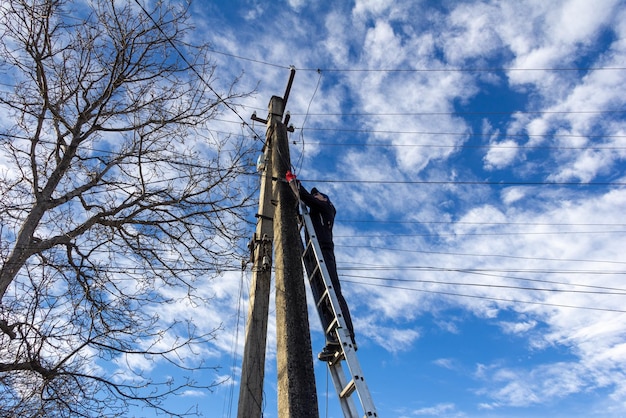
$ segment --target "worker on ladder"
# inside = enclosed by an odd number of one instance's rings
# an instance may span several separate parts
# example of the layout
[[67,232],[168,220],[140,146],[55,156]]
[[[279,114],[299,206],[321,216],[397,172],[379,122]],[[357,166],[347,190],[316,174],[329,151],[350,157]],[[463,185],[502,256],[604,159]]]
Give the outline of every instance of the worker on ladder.
[[[353,325],[347,304],[342,294],[337,272],[334,253],[333,228],[336,211],[328,196],[313,188],[310,193],[296,180],[296,176],[288,171],[285,176],[290,187],[300,202],[301,214],[300,220],[305,232],[305,244],[303,248],[302,260],[309,279],[310,286],[321,322],[325,332],[326,343],[323,351],[319,353],[318,358],[326,362],[345,418],[378,417],[367,383],[357,357]],[[363,414],[359,414],[356,403],[358,399],[361,405]]]
[[[356,348],[353,326],[348,306],[342,294],[335,261],[333,235],[333,229],[336,210],[334,206],[327,195],[320,192],[314,187],[310,193],[297,181],[299,196],[309,209],[310,215],[328,272],[347,325],[354,347]],[[326,332],[326,343],[324,348],[318,355],[318,359],[322,361],[331,361],[337,352],[341,350],[341,346],[335,332]],[[321,315],[324,329],[327,330],[333,318],[332,308],[328,306],[324,315]],[[312,292],[317,303],[324,288],[324,283],[312,283]],[[289,171],[286,177],[290,183],[297,178]],[[307,242],[310,237],[306,236]]]

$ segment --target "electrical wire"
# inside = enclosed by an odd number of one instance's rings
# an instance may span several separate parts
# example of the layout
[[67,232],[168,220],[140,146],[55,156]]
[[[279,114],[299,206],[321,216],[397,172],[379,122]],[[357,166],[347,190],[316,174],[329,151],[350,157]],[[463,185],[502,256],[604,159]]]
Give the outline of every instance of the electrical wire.
[[[501,289],[505,289],[520,290],[538,292],[571,293],[626,296],[626,289],[598,286],[584,285],[543,280],[536,280],[506,276],[490,275],[484,274],[486,276],[504,278],[508,278],[545,284],[553,284],[565,286],[583,287],[589,289],[599,289],[597,290],[556,289],[554,288],[540,288],[488,283],[476,283],[454,282],[441,280],[407,279],[357,275],[342,274],[341,277],[347,277],[376,280],[381,281],[429,284],[457,286],[462,287],[479,287]],[[436,271],[455,272],[473,274],[483,274],[481,273],[477,273],[468,269],[451,269],[447,268],[435,269],[424,268],[423,271]]]
[[[524,68],[509,67],[475,68],[404,68],[406,69],[398,68],[361,69],[349,68],[326,68],[319,67],[315,68],[298,68],[299,71],[308,72],[320,71],[331,72],[405,72],[412,72],[416,73],[423,72],[487,72],[528,71],[537,72],[543,71],[562,72],[599,71],[625,71],[626,67],[566,67]],[[237,59],[256,63],[282,69],[288,69],[292,67],[261,60],[237,55],[214,49],[209,49],[211,52]]]
[[325,417],[328,418],[329,416],[329,389],[330,387],[329,382],[330,372],[329,367],[326,367],[326,375],[325,396]]
[[[463,233],[453,232],[447,232],[418,233],[409,235],[405,234],[404,236],[419,237],[458,237],[481,236],[535,236],[558,235],[582,235],[621,234],[626,233],[626,230],[612,230],[610,231],[563,231],[541,232],[510,232],[506,231],[500,232],[467,232]],[[362,235],[352,237],[367,237]],[[371,236],[372,237],[381,237],[376,235]]]
[[296,164],[297,170],[294,172],[298,173],[301,167],[304,158],[305,152],[304,128],[308,119],[309,111],[321,83],[322,75],[321,70],[318,70],[318,79],[314,90],[310,100],[309,101],[305,115],[303,120],[302,125],[299,130],[300,130],[300,138],[302,149],[297,163]]
[[431,233],[411,234],[412,237],[456,237],[479,236],[514,236],[518,235],[527,236],[550,235],[582,235],[591,234],[595,235],[606,234],[621,234],[626,233],[626,230],[614,230],[610,231],[562,231],[540,232],[469,232],[463,233],[451,232],[447,233],[443,232]]
[[[372,147],[389,148],[408,148],[412,147],[419,148],[465,149],[495,149],[544,150],[607,150],[611,151],[622,150],[626,150],[626,146],[604,146],[600,145],[580,146],[536,146],[487,144],[483,145],[453,144],[448,145],[444,144],[410,143],[373,143],[369,142],[363,143],[339,143],[317,142],[308,142],[309,145],[316,145],[334,147],[357,147],[368,148]],[[380,131],[371,133],[382,133]]]
[[[533,138],[544,138],[549,140],[557,138],[594,139],[602,140],[613,139],[626,139],[626,135],[585,135],[563,134],[507,134],[499,138],[500,143],[492,143],[480,145],[474,145],[465,143],[457,144],[411,143],[377,142],[341,142],[337,143],[317,141],[308,141],[306,144],[333,147],[358,147],[369,148],[373,147],[396,148],[407,148],[411,147],[422,148],[467,149],[509,149],[532,150],[625,150],[626,145],[621,146],[606,144],[592,144],[578,146],[568,145],[525,145],[516,143],[515,145],[505,145],[503,141]],[[484,133],[462,132],[434,132],[403,130],[401,131],[366,129],[323,128],[311,127],[306,130],[321,132],[378,134],[400,134],[424,136],[457,136],[471,138],[489,138],[490,134]],[[213,129],[209,129],[208,132],[230,135],[245,136],[241,134]],[[220,122],[240,124],[239,122],[227,120],[213,119]],[[295,130],[303,130],[296,126]],[[103,150],[102,152],[112,152]]]
[[231,381],[228,399],[228,418],[232,417],[232,411],[234,399],[235,375],[235,371],[238,363],[237,354],[237,350],[239,343],[239,338],[240,320],[242,313],[242,303],[245,274],[245,263],[242,259],[241,277],[240,280],[236,311],[235,332],[231,354],[232,361],[231,372]]
[[[538,114],[605,114],[626,113],[626,109],[606,109],[604,110],[585,110],[553,111],[546,110],[544,111],[496,111],[450,111],[446,112],[434,111],[412,112],[399,112],[377,113],[362,112],[346,113],[342,112],[336,113],[332,112],[326,113],[312,113],[308,116],[320,116],[324,117],[333,116],[340,116],[344,117],[353,116],[372,118],[372,117],[389,116],[408,116],[412,117],[419,116],[432,116],[443,115],[447,116],[460,115],[502,115],[525,114],[533,115]],[[297,112],[292,115],[300,115]]]
[[367,184],[391,185],[472,185],[509,186],[573,186],[580,187],[603,186],[626,186],[626,182],[617,181],[615,182],[589,182],[585,183],[577,182],[549,182],[527,181],[461,181],[443,180],[439,181],[431,180],[359,180],[343,179],[339,180],[323,179],[304,179],[307,181],[321,183]]
[[[597,109],[595,110],[544,111],[532,111],[518,110],[506,112],[480,111],[465,112],[461,111],[437,112],[424,111],[417,113],[413,112],[381,113],[370,112],[366,113],[362,112],[349,113],[341,112],[317,113],[309,113],[308,116],[320,116],[324,117],[333,116],[338,116],[343,118],[354,117],[364,118],[367,120],[391,116],[413,117],[418,116],[435,116],[494,115],[514,115],[558,114],[564,115],[589,114],[595,114],[599,115],[606,114],[626,113],[626,109],[613,109],[601,110]],[[306,129],[314,131],[351,132],[374,133],[407,134],[436,135],[473,136],[480,136],[491,137],[491,134],[474,133],[466,131],[462,132],[432,132],[397,130],[382,130],[355,128],[332,128],[315,127]],[[595,134],[587,135],[562,133],[546,134],[534,134],[530,133],[520,134],[515,134],[507,133],[504,137],[553,137],[594,138],[624,138],[626,136],[618,134],[614,135],[601,135]],[[239,103],[237,106],[255,110],[264,110],[264,109]],[[307,115],[307,113],[289,112],[293,116],[302,116]],[[222,122],[231,123],[239,123],[241,122],[221,119],[214,119]],[[303,128],[297,126],[293,129],[298,130]]]
[[[458,72],[464,73],[471,72],[506,72],[510,71],[519,72],[525,71],[534,72],[561,72],[600,71],[625,71],[626,67],[566,67],[524,68],[504,67],[480,68],[475,68],[388,68],[372,69],[360,68],[321,68],[326,72],[338,72],[351,73],[355,72],[362,73],[432,73],[441,72],[445,73]],[[303,68],[299,71],[316,71],[312,68]]]
[[[337,248],[366,248],[378,251],[404,252],[449,256],[457,258],[463,256],[463,257],[498,258],[503,258],[525,260],[563,262],[588,263],[619,264],[626,265],[626,261],[604,260],[576,259],[562,258],[535,257],[537,256],[530,257],[518,256],[513,255],[493,254],[464,253],[454,252],[430,251],[412,249],[412,250],[398,248],[394,248],[374,246],[360,246],[338,245]],[[339,236],[335,235],[336,239]]]
[[[624,223],[613,223],[609,224],[605,223],[590,223],[586,222],[582,223],[572,223],[554,222],[550,223],[542,222],[489,222],[451,221],[444,221],[400,220],[365,220],[343,219],[340,218],[336,221],[343,223],[365,223],[388,224],[403,224],[428,225],[432,224],[457,225],[478,225],[482,226],[489,225],[500,226],[504,225],[509,226],[613,226],[626,226]],[[371,235],[368,237],[384,237],[385,235],[376,234],[378,235]],[[393,234],[393,236],[398,236],[404,234]],[[413,236],[411,233],[405,236]]]
[[492,297],[466,294],[451,292],[420,289],[376,283],[368,283],[349,280],[345,280],[342,282],[362,285],[380,287],[434,294],[449,296],[470,298],[493,301],[520,304],[525,304],[547,306],[562,308],[566,308],[588,310],[605,312],[626,313],[626,310],[607,308],[585,306],[569,305],[545,302],[520,300]]

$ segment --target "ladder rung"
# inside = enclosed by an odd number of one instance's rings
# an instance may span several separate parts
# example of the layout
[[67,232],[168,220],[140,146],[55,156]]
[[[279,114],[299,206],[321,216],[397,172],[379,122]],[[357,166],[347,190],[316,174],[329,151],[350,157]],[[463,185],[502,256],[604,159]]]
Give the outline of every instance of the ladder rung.
[[339,395],[341,399],[351,396],[354,392],[356,388],[356,387],[355,383],[353,378],[343,389]]
[[338,321],[336,317],[335,316],[326,330],[326,333],[327,335],[331,333],[338,325]]
[[309,253],[313,253],[313,254],[310,254],[311,256],[315,256],[314,255],[314,250],[311,241],[309,241],[303,253],[303,257],[309,256],[309,255]]
[[328,298],[329,294],[327,289],[326,289],[319,298],[319,300],[316,304],[317,308],[319,309],[319,308],[325,301]]
[[315,279],[321,274],[320,270],[318,266],[314,267],[311,272],[308,271],[309,269],[309,267],[307,267],[307,272],[309,282],[311,282]]

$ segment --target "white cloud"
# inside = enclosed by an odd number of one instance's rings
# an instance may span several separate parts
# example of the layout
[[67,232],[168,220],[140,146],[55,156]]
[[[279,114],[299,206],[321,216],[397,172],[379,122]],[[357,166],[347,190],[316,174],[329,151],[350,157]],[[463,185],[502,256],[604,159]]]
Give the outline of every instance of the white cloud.
[[368,30],[364,41],[363,48],[367,55],[366,59],[368,64],[371,68],[397,68],[398,64],[403,61],[403,49],[399,39],[388,21],[377,21],[374,27]]
[[523,334],[536,327],[537,323],[534,319],[530,321],[520,322],[500,322],[499,324],[505,333],[510,334]]
[[445,24],[447,28],[443,35],[442,41],[446,57],[446,61],[452,65],[465,65],[467,60],[480,59],[486,58],[493,54],[497,54],[503,46],[496,25],[499,18],[499,11],[497,6],[484,3],[476,3],[472,4],[459,4],[450,14]]
[[392,353],[402,352],[411,348],[416,340],[420,337],[420,333],[416,330],[412,329],[404,329],[400,327],[390,327],[379,324],[377,318],[372,317],[364,319],[354,317],[356,338],[358,345],[360,338],[360,334],[374,341]]
[[345,28],[345,16],[336,11],[330,11],[325,17],[324,24],[327,34],[323,42],[324,48],[331,58],[332,62],[336,65],[344,67],[348,64],[350,48],[349,39],[349,35]]
[[525,197],[526,193],[524,188],[516,187],[511,187],[503,190],[501,194],[503,203],[509,206],[514,203],[519,201]]
[[187,390],[181,393],[182,398],[183,397],[193,397],[195,398],[204,397],[206,396],[206,392],[195,390]]
[[289,6],[297,11],[305,4],[306,4],[306,1],[304,0],[288,0],[288,2]]
[[520,407],[539,404],[555,398],[562,398],[588,388],[593,374],[576,363],[561,362],[535,368],[530,372],[517,369],[497,369],[488,378],[499,384],[504,385],[490,391],[489,396],[499,403],[504,403]]
[[355,17],[364,18],[370,16],[381,16],[385,12],[391,8],[394,3],[394,0],[356,0],[352,13]]
[[[478,206],[473,208],[461,217],[458,222],[457,232],[465,232],[471,229],[481,228],[485,225],[489,225],[493,223],[506,222],[506,217],[504,213],[493,205],[487,204],[486,205]],[[464,226],[467,222],[468,226]]]
[[455,360],[447,358],[442,358],[434,361],[433,363],[440,367],[442,367],[446,369],[453,370],[457,367],[455,363],[456,363]]
[[567,165],[561,168],[559,172],[549,177],[549,180],[553,180],[557,182],[562,181],[578,180],[583,183],[591,182],[597,175],[605,173],[613,162],[609,153],[591,150],[584,150],[575,157],[574,161]]
[[[498,32],[503,34],[505,42],[509,45],[516,57],[512,67],[517,68],[552,68],[564,63],[572,64],[572,58],[577,56],[576,51],[593,41],[619,2],[611,0],[599,4],[576,0],[545,3],[539,2],[517,3],[509,3],[501,8],[505,18],[499,21]],[[515,83],[531,82],[546,86],[555,79],[549,76],[545,83],[540,78],[546,76],[541,72],[514,72],[510,73],[511,80]],[[514,15],[526,17],[523,19],[512,19]]]
[[411,415],[420,416],[451,416],[450,413],[455,411],[455,405],[451,403],[444,403],[442,404],[438,404],[434,406],[422,408],[417,410],[413,411]]
[[513,163],[518,154],[518,144],[512,140],[506,140],[496,143],[492,143],[487,153],[484,158],[485,165],[485,169],[488,170],[503,169]]

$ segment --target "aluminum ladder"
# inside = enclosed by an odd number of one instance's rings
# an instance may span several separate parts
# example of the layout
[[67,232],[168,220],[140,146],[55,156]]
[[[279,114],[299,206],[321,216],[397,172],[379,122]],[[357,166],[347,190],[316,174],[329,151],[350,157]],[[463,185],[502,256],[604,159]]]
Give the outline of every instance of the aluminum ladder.
[[[378,417],[373,401],[356,354],[356,349],[346,325],[345,319],[330,278],[308,209],[304,203],[300,201],[301,213],[301,228],[305,227],[305,243],[302,259],[322,325],[329,324],[324,331],[328,334],[335,332],[342,349],[337,352],[332,360],[327,363],[345,418],[372,417]],[[363,411],[363,415],[359,415],[354,397],[355,392],[357,394]]]

